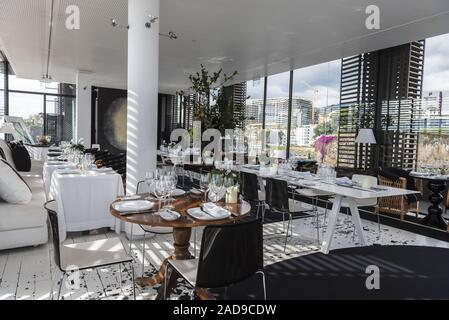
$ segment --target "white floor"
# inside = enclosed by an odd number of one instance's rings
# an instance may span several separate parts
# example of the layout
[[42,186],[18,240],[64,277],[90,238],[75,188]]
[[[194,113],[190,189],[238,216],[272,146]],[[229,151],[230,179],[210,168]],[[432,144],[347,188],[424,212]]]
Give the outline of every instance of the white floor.
[[[27,248],[5,251],[0,251],[0,300],[43,300],[55,298],[60,274],[53,263],[53,248],[52,243],[34,248]],[[82,273],[79,290],[64,285],[61,298],[77,300],[92,299],[124,299],[131,298],[131,274],[129,268],[123,265],[123,285],[120,287],[120,273],[118,267],[103,268],[97,271],[87,271]],[[264,226],[265,237],[264,256],[266,265],[301,255],[315,253],[319,248],[316,238],[314,219],[307,218],[294,221],[294,236],[288,243],[286,253],[283,253],[284,235],[274,233],[282,231],[282,223],[269,224]],[[369,244],[396,245],[411,245],[434,246],[449,248],[449,243],[444,242],[383,225],[380,239],[378,235],[376,222],[363,221],[364,227]],[[145,254],[145,269],[146,275],[153,274],[173,248],[171,235],[148,238]],[[352,226],[342,217],[339,222],[339,226],[333,244],[332,249],[356,246],[358,240],[353,241]],[[108,232],[99,232],[97,234],[70,236],[67,243],[90,241],[110,237],[116,237],[116,233]],[[140,276],[142,272],[142,241],[136,240],[133,245],[134,265],[136,276]],[[137,299],[154,299],[157,287],[142,289],[136,286],[137,294]],[[186,295],[187,288],[181,285],[171,297],[176,299]],[[121,234],[122,242],[128,247],[129,241]]]

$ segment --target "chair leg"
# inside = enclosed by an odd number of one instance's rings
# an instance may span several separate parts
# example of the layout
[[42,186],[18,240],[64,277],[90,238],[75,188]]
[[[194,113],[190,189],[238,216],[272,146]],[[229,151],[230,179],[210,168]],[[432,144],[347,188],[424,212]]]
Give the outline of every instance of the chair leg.
[[256,206],[257,206],[257,219],[259,219],[260,204],[259,202]]
[[312,203],[314,203],[313,208],[315,215],[316,219],[316,223],[317,239],[318,245],[320,242],[320,234],[319,219],[319,215],[317,203],[319,198],[315,197],[312,199]]
[[[286,246],[288,241],[289,235],[290,225],[291,227],[292,221],[292,216],[290,212],[289,215],[289,219],[287,229],[285,240],[284,247],[284,254],[286,251]],[[291,231],[291,235],[292,237],[292,233]]]
[[167,300],[167,290],[168,282],[167,284],[168,280],[168,273],[170,266],[170,264],[168,263],[165,269],[164,280],[164,300]]
[[196,228],[193,230],[194,234],[194,256],[197,257],[197,233]]
[[144,232],[142,248],[142,277],[144,277],[144,275],[145,269],[144,271],[145,265],[145,253],[146,237],[146,232]]
[[266,208],[266,206],[265,208],[266,204],[264,200],[262,203],[262,223],[264,223]]
[[380,238],[381,233],[380,218],[380,214],[378,209],[376,207],[375,211],[377,215],[378,229],[378,237]]
[[264,294],[264,300],[267,300],[266,282],[266,279],[264,271],[260,270],[261,271],[256,272],[262,275],[263,292]]
[[131,256],[132,250],[133,234],[133,230],[134,224],[131,224],[130,238],[129,241],[129,253]]
[[135,274],[134,269],[133,262],[128,263],[130,264],[132,279],[133,296],[133,300],[136,300],[135,281]]
[[121,291],[123,292],[123,282],[122,273],[122,269],[121,264],[118,264],[119,272],[119,278]]
[[61,299],[60,298],[62,286],[65,278],[66,273],[64,272],[63,272],[60,278],[60,281],[58,291],[57,300]]

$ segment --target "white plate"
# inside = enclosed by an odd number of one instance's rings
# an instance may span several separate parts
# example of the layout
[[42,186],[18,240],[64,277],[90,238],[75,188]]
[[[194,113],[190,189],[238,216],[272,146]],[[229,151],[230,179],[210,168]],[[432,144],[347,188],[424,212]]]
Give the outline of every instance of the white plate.
[[190,192],[194,195],[195,195],[199,196],[203,194],[204,193],[197,189],[191,189]]
[[174,221],[180,218],[181,216],[179,213],[171,210],[165,210],[167,211],[162,211],[159,213],[160,217],[164,219],[165,220],[170,221]]
[[152,202],[145,200],[136,200],[132,201],[120,201],[113,204],[113,208],[118,211],[123,212],[135,212],[151,210],[154,206],[155,204]]
[[180,189],[176,189],[172,194],[173,197],[177,197],[184,196],[186,193],[186,191]]
[[213,221],[218,220],[222,220],[230,217],[231,213],[223,208],[223,213],[222,217],[221,215],[216,217],[206,213],[200,208],[192,208],[187,210],[187,213],[192,217],[199,220]]

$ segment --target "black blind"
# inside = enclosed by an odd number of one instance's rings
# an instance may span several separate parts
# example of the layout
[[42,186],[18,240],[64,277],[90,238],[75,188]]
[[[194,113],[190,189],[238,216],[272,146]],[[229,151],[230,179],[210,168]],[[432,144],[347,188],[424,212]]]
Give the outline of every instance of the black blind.
[[7,95],[6,86],[7,82],[6,76],[7,78],[7,72],[6,67],[7,69],[7,64],[5,60],[1,58],[3,57],[2,56],[0,52],[0,117],[4,116],[7,110],[6,109],[6,98],[7,100],[6,93]]

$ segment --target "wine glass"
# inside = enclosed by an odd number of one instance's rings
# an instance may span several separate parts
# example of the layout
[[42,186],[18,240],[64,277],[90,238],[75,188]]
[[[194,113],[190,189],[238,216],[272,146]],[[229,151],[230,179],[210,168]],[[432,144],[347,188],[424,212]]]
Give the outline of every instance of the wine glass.
[[159,211],[161,211],[162,207],[162,201],[166,196],[168,192],[168,189],[166,180],[161,176],[160,179],[157,180],[155,184],[155,189],[154,193],[157,198],[159,201]]
[[176,189],[177,185],[177,175],[170,174],[165,177],[167,186],[167,197],[169,197],[168,201],[169,203],[166,207],[166,208],[173,209],[174,207],[172,203],[174,200],[172,196]]
[[222,199],[225,194],[226,190],[224,185],[223,176],[220,174],[213,174],[211,178],[210,187],[210,191],[212,195],[211,197],[213,201],[213,202],[217,202]]
[[144,181],[147,186],[147,188],[149,195],[147,198],[147,200],[154,200],[154,197],[151,196],[154,192],[155,173],[153,172],[146,172]]
[[207,202],[207,193],[209,190],[210,175],[208,174],[204,174],[200,176],[200,188],[201,190],[204,194],[204,202]]

